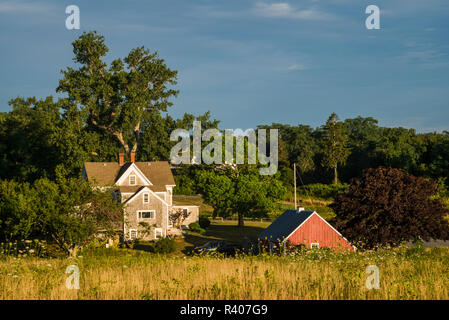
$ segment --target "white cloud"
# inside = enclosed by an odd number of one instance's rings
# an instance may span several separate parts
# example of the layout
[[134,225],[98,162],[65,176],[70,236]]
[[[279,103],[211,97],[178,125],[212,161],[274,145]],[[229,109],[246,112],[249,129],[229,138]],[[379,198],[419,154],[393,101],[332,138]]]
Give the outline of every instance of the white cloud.
[[304,65],[300,64],[293,64],[288,67],[287,66],[287,70],[292,71],[296,71],[309,69]]
[[436,59],[443,58],[441,57],[447,56],[447,54],[434,50],[428,49],[430,50],[423,50],[409,51],[404,54],[401,56],[399,56],[399,58],[407,62],[417,61],[424,62],[428,62],[433,61]]
[[264,17],[275,18],[288,18],[292,19],[313,20],[325,20],[332,19],[335,17],[333,15],[321,11],[313,7],[309,8],[301,9],[296,9],[289,4],[284,2],[282,3],[256,3],[255,7],[252,9],[253,14]]
[[6,2],[0,2],[0,13],[11,13],[15,12],[22,13],[29,13],[47,11],[50,7],[46,4],[40,3],[36,3],[14,2],[8,1]]

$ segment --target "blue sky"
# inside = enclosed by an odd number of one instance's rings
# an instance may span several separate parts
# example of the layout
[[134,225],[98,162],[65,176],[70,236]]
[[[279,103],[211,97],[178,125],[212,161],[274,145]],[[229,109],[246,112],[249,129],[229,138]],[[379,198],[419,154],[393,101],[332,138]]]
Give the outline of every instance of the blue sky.
[[[414,128],[421,132],[449,130],[449,0],[373,0],[367,1],[351,0],[263,1],[240,0],[236,1],[179,1],[0,1],[0,112],[9,110],[8,101],[17,96],[34,96],[42,98],[55,93],[61,70],[73,64],[71,43],[84,31],[96,30],[103,35],[110,50],[107,60],[125,56],[132,48],[143,45],[157,51],[170,67],[179,71],[179,95],[170,111],[174,117],[181,116],[184,112],[201,114],[210,109],[212,116],[222,121],[220,128],[252,128],[260,124],[278,123],[320,125],[335,111],[342,119],[359,116],[371,116],[379,120],[380,125]],[[72,4],[80,6],[81,30],[66,30],[65,25],[65,7]],[[365,25],[365,8],[373,3],[381,9],[380,30],[366,30]]]

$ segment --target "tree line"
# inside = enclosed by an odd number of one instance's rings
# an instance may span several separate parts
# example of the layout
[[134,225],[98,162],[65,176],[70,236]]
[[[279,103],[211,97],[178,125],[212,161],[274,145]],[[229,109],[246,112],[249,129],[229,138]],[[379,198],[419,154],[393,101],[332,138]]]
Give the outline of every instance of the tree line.
[[[9,102],[11,111],[0,113],[0,179],[4,184],[0,194],[0,223],[4,239],[10,239],[16,217],[29,215],[25,199],[29,192],[31,200],[46,183],[55,188],[59,181],[79,180],[84,161],[117,161],[118,152],[136,152],[137,161],[169,160],[171,149],[176,142],[170,141],[170,133],[177,128],[190,129],[195,120],[201,121],[203,129],[219,128],[219,120],[212,118],[210,112],[200,115],[185,113],[182,118],[175,119],[167,113],[177,95],[177,71],[170,69],[158,54],[142,47],[131,50],[126,57],[105,62],[108,50],[103,37],[95,32],[84,33],[72,44],[75,66],[64,69],[56,91],[60,96],[57,100],[52,96],[42,99],[31,97],[16,97]],[[263,215],[270,211],[292,186],[293,176],[292,165],[296,162],[301,183],[341,183],[359,176],[366,168],[393,167],[417,176],[438,179],[441,185],[449,183],[449,133],[418,133],[413,129],[381,127],[376,119],[360,117],[341,120],[333,113],[322,126],[316,128],[303,124],[293,125],[273,123],[269,125],[258,125],[259,129],[279,129],[279,170],[275,176],[261,177],[247,164],[237,168],[212,168],[205,166],[186,166],[174,171],[179,193],[202,193],[217,215],[225,215],[231,212],[239,214],[239,224],[243,225],[243,215]],[[93,200],[98,196],[88,192],[86,197],[74,197],[79,200],[75,205],[82,205],[82,201]],[[70,191],[54,191],[55,197],[69,197]],[[23,211],[11,214],[13,206]],[[37,229],[40,223],[38,219],[33,222]],[[27,233],[22,232],[16,237],[25,237]]]
[[[0,178],[31,182],[41,177],[55,178],[58,174],[75,177],[80,174],[83,161],[116,161],[118,152],[137,152],[137,161],[169,160],[170,148],[176,143],[169,141],[170,133],[177,128],[190,129],[194,120],[201,121],[203,129],[218,128],[219,120],[211,118],[210,112],[197,116],[187,113],[180,119],[174,119],[166,112],[179,92],[175,87],[177,80],[177,71],[171,70],[157,54],[142,47],[134,49],[123,59],[115,59],[108,65],[104,60],[108,50],[103,37],[95,32],[88,32],[72,43],[76,67],[69,67],[62,71],[63,77],[55,91],[65,96],[56,100],[52,96],[42,99],[18,97],[9,102],[12,111],[0,113]],[[440,179],[446,182],[449,175],[449,133],[418,133],[413,129],[381,127],[373,117],[357,117],[340,121],[334,112],[322,126],[315,128],[304,124],[292,125],[275,123],[268,125],[258,125],[262,129],[279,129],[279,164],[283,183],[290,185],[292,180],[292,164],[296,163],[304,183],[323,182],[347,182],[367,168],[388,167],[398,168],[415,175]]]
[[378,121],[371,117],[358,117],[338,121],[337,114],[332,114],[325,124],[315,129],[307,125],[300,124],[295,126],[275,123],[268,125],[263,125],[259,128],[275,128],[280,130],[279,157],[282,180],[287,184],[291,182],[293,178],[292,164],[296,163],[304,183],[326,183],[349,182],[352,178],[359,177],[363,170],[370,168],[388,167],[397,168],[413,175],[436,179],[447,185],[449,181],[449,132],[418,133],[413,129],[408,129],[401,127],[383,127],[378,125]]

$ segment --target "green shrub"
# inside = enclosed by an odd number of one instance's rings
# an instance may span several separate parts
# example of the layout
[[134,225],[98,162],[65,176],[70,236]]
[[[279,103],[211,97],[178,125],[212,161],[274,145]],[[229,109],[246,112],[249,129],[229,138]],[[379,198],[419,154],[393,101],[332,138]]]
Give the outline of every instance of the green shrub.
[[205,229],[201,228],[200,224],[195,222],[189,224],[189,229],[194,232],[196,232],[201,234],[205,233]]
[[174,177],[176,184],[177,188],[174,188],[174,195],[195,195],[197,194],[196,185],[195,181],[190,177],[188,175],[182,174],[180,175],[175,175]]
[[157,253],[161,253],[161,254],[174,252],[175,250],[175,241],[172,239],[168,238],[165,238],[161,239],[154,244],[154,252]]
[[204,229],[208,228],[209,227],[211,223],[208,217],[204,216],[199,218],[199,226]]
[[319,198],[328,200],[329,199],[334,199],[336,195],[345,192],[349,185],[347,184],[322,184],[316,183],[318,184],[310,184],[303,186],[305,187],[298,188],[298,193],[299,193],[305,196],[309,196],[315,198]]
[[23,240],[11,242],[1,243],[0,241],[0,256],[8,256],[23,257],[27,256],[40,257],[44,257],[48,256],[47,245],[46,240],[40,240],[36,239],[34,240]]
[[426,250],[423,242],[418,240],[413,243],[411,247],[406,250],[406,256],[408,257],[412,257],[414,256],[418,257],[423,255],[424,253],[425,255]]

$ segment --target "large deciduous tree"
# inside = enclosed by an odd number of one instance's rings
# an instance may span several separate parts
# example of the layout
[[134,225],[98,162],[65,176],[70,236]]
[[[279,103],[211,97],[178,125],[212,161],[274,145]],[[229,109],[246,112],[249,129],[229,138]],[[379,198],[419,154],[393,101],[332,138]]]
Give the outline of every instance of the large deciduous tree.
[[338,230],[350,240],[368,248],[372,248],[378,245],[396,245],[406,241],[437,239],[449,239],[449,224],[445,217],[449,213],[449,209],[443,203],[439,197],[439,185],[434,181],[408,174],[399,169],[387,168],[379,169],[367,169],[361,178],[353,179],[347,193],[337,196],[335,202],[330,205],[336,214],[334,222]]
[[213,171],[202,171],[197,174],[198,187],[204,197],[206,203],[214,207],[214,215],[227,216],[230,212],[238,215],[238,226],[244,227],[244,217],[258,217],[266,215],[267,213],[276,208],[279,199],[283,197],[285,189],[277,176],[264,176],[260,175],[258,169],[254,166],[243,165],[239,166],[225,166]]
[[177,83],[177,72],[167,67],[163,59],[159,58],[157,52],[151,52],[142,46],[132,50],[124,59],[116,59],[108,66],[103,60],[109,50],[104,42],[104,37],[99,35],[95,31],[82,34],[79,39],[73,42],[74,61],[81,65],[78,69],[70,68],[62,72],[64,76],[60,81],[57,91],[67,93],[70,100],[77,104],[79,108],[83,111],[91,124],[113,136],[127,153],[136,151],[141,140],[142,125],[145,121],[150,119],[150,112],[164,111],[173,104],[168,100],[179,92],[171,87]]
[[346,160],[350,153],[348,146],[347,148],[348,138],[343,123],[338,121],[338,116],[333,112],[322,129],[322,136],[321,140],[322,150],[323,154],[322,165],[326,167],[332,168],[334,172],[334,184],[338,184],[338,178],[337,169],[339,164],[345,164]]
[[21,239],[36,238],[52,240],[66,253],[70,255],[76,255],[77,250],[84,242],[92,239],[100,232],[107,234],[115,233],[122,228],[123,220],[122,204],[112,198],[111,194],[92,189],[86,181],[79,179],[72,179],[58,178],[57,183],[43,178],[35,181],[32,185],[28,183],[20,183],[13,181],[0,181],[0,240],[6,241]]

